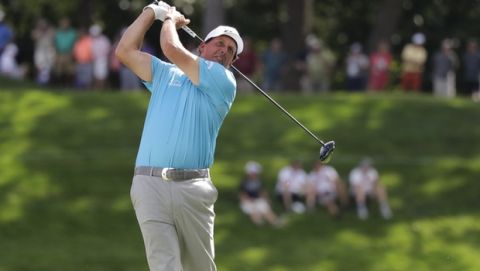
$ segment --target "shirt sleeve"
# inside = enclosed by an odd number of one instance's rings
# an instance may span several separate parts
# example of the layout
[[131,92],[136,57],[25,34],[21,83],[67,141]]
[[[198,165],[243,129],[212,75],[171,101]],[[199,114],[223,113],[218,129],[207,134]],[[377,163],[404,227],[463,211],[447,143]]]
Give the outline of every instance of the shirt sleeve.
[[349,176],[349,180],[350,184],[354,186],[359,185],[359,184],[361,181],[359,178],[358,172],[355,168],[354,170],[352,170]]
[[154,56],[151,56],[151,68],[152,80],[150,81],[142,81],[145,86],[149,91],[153,93],[155,90],[160,89],[156,86],[160,85],[160,82],[165,79],[169,69],[173,66],[173,65],[167,62],[163,61],[158,58]]
[[209,96],[212,101],[220,112],[225,113],[228,111],[232,104],[235,97],[236,83],[234,76],[230,71],[218,63],[199,58],[199,89]]

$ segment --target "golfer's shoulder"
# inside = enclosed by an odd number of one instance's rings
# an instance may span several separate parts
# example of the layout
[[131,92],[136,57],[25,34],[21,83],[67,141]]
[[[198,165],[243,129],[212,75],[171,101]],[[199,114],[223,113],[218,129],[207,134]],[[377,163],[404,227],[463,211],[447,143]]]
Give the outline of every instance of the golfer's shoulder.
[[203,59],[205,58],[199,58],[199,63],[200,67],[206,71],[206,72],[211,73],[220,77],[224,77],[222,76],[229,77],[229,76],[233,77],[233,73],[222,65],[214,61]]
[[232,72],[220,64],[216,62],[207,60],[200,58],[199,61],[201,82],[205,82],[208,84],[213,84],[218,86],[222,88],[235,89],[236,83],[235,78]]

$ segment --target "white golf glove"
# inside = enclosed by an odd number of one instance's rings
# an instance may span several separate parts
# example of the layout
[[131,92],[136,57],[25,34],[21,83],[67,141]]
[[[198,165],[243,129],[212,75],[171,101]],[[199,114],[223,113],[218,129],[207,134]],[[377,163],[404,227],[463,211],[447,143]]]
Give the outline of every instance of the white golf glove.
[[170,7],[168,4],[162,1],[155,1],[155,2],[146,6],[145,6],[143,10],[150,8],[154,11],[156,20],[161,20],[162,22],[165,20],[166,14],[168,11]]

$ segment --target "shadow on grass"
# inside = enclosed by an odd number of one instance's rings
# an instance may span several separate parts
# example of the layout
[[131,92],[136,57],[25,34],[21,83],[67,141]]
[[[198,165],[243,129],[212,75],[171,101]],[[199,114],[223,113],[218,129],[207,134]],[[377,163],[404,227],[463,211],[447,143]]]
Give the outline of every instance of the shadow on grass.
[[[314,161],[319,149],[318,144],[261,97],[240,95],[226,120],[217,143],[214,181],[221,192],[216,207],[218,213],[216,228],[218,270],[433,270],[467,270],[473,268],[457,250],[449,250],[446,243],[479,249],[478,230],[467,221],[455,232],[449,220],[440,227],[427,222],[444,218],[469,217],[477,214],[479,184],[476,178],[480,173],[478,140],[480,128],[471,116],[479,115],[480,109],[464,101],[447,102],[433,101],[428,97],[413,97],[381,96],[373,97],[336,95],[313,97],[278,96],[278,100],[316,134],[325,139],[335,138],[338,147],[332,164],[346,181],[349,171],[363,155],[368,155],[374,158],[391,196],[395,217],[393,221],[382,221],[373,205],[371,220],[359,222],[350,208],[340,220],[332,220],[321,211],[301,216],[293,216],[285,228],[254,227],[238,209],[236,189],[245,161],[254,159],[263,163],[268,189],[272,191],[277,171],[292,158],[302,158],[307,169]],[[3,93],[1,97],[8,102],[0,111],[1,164],[5,170],[0,174],[0,224],[0,249],[7,252],[0,256],[0,269],[25,270],[146,270],[142,241],[129,200],[130,181],[148,99],[144,94],[92,93],[60,93],[27,91],[22,93]],[[26,263],[20,255],[28,255],[32,260]],[[431,230],[438,233],[433,237],[427,233]]]

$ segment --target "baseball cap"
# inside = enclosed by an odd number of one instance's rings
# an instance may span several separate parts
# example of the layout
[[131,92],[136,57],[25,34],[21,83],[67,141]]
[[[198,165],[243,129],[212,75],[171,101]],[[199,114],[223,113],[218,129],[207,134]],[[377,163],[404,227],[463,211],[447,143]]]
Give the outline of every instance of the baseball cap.
[[364,167],[369,166],[371,166],[373,164],[373,160],[369,157],[365,157],[360,161],[359,165]]
[[213,38],[218,37],[224,35],[228,36],[234,40],[237,46],[237,50],[236,54],[239,55],[243,50],[244,46],[243,41],[238,32],[234,27],[220,25],[208,33],[208,34],[205,39],[205,41],[207,41]]
[[97,36],[101,34],[102,33],[102,29],[100,25],[96,24],[92,25],[89,29],[89,33],[93,36]]
[[246,163],[245,168],[245,172],[248,174],[257,174],[261,172],[262,170],[262,168],[260,164],[254,161],[250,161]]
[[412,37],[412,42],[415,44],[420,45],[424,44],[425,40],[425,35],[423,33],[417,32],[419,33],[415,33]]

